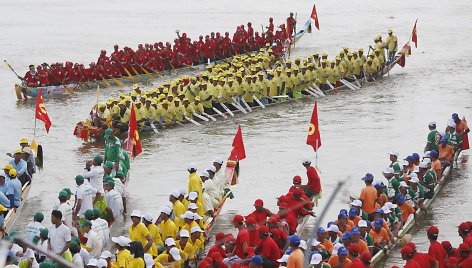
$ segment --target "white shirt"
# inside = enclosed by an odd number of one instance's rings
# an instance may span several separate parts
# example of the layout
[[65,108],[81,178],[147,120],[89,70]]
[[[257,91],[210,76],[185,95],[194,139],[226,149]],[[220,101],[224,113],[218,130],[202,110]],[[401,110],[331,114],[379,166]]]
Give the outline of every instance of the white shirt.
[[71,241],[71,232],[69,228],[64,224],[61,223],[58,227],[54,225],[49,228],[49,232],[48,236],[50,241],[51,248],[54,253],[58,254],[62,251],[66,244],[66,243]]
[[84,217],[84,212],[89,209],[93,209],[93,199],[95,196],[97,192],[98,191],[89,184],[84,183],[78,187],[76,193],[76,197],[78,200],[82,200],[81,205],[81,207],[79,213],[79,217],[82,218]]
[[91,186],[101,193],[103,196],[104,192],[103,185],[103,181],[104,171],[102,166],[93,166],[93,164],[90,168],[90,171],[84,170],[86,171],[82,174],[85,179],[89,179]]
[[102,237],[102,242],[103,240],[104,247],[107,247],[109,243],[110,237],[110,230],[108,224],[108,223],[106,220],[99,218],[96,219],[91,221],[92,225],[92,230],[93,230]]
[[26,228],[26,240],[30,242],[32,242],[34,237],[37,236],[39,236],[40,232],[40,229],[44,229],[45,227],[43,224],[36,221],[28,224]]
[[129,193],[126,186],[122,183],[121,179],[117,178],[114,178],[114,182],[115,184],[114,189],[118,191],[122,197],[128,197],[129,195]]
[[84,263],[84,264],[88,264],[90,257],[90,253],[85,249],[81,247],[81,249],[79,253],[79,254],[81,257]]
[[204,184],[204,191],[209,195],[214,198],[218,200],[220,200],[223,195],[223,192],[221,188],[218,188],[214,181],[211,179],[207,179]]
[[[38,247],[44,250],[44,251],[48,251],[48,240],[44,240],[42,243],[41,240],[38,243]],[[46,255],[43,254],[41,253],[38,253],[40,258]]]
[[115,220],[120,216],[123,211],[124,207],[123,206],[123,202],[122,197],[118,191],[114,189],[109,190],[105,195],[106,203],[107,201],[107,206],[112,210],[113,216]]
[[77,253],[73,255],[73,263],[75,267],[84,267],[84,264],[83,259],[80,254],[81,253]]
[[87,233],[83,235],[88,238],[87,239],[86,247],[90,248],[91,249],[90,254],[91,257],[99,258],[102,250],[103,248],[103,244],[102,237],[95,232],[94,230],[91,230]]
[[68,227],[71,229],[73,228],[72,223],[72,215],[73,213],[72,208],[67,202],[60,204],[57,208],[57,210],[61,211],[62,215],[62,220],[66,225]]
[[225,172],[223,166],[222,167],[214,176],[213,179],[212,179],[218,190],[222,190],[226,187],[227,183],[227,178],[226,180]]

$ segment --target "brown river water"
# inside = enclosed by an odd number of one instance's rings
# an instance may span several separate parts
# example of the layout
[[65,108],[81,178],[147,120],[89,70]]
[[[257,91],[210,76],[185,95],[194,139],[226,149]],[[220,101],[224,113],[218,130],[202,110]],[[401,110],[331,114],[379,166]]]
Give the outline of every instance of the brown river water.
[[[346,186],[332,205],[325,223],[336,216],[339,209],[347,207],[347,195],[357,195],[363,186],[360,178],[368,171],[381,178],[381,171],[389,164],[387,152],[397,150],[402,156],[423,150],[428,130],[427,123],[435,119],[441,130],[453,112],[472,120],[472,93],[470,89],[471,53],[472,18],[469,1],[401,1],[388,2],[369,0],[360,2],[323,0],[316,2],[321,30],[306,35],[297,45],[293,55],[307,56],[314,52],[337,53],[343,47],[366,49],[376,34],[386,35],[387,28],[393,28],[401,47],[410,36],[414,21],[418,18],[418,47],[407,60],[406,68],[397,67],[386,77],[357,91],[347,91],[320,99],[318,104],[321,136],[323,144],[319,152],[318,164],[321,172],[324,199],[319,203],[322,208],[338,181],[349,178]],[[96,59],[101,49],[111,50],[113,45],[137,47],[138,43],[173,40],[176,28],[194,38],[212,31],[233,31],[237,25],[252,21],[256,31],[271,15],[279,25],[290,11],[297,12],[300,24],[310,16],[313,1],[226,1],[148,1],[19,1],[5,0],[0,2],[0,53],[2,60],[6,59],[23,75],[29,64],[70,60],[86,63]],[[240,184],[233,188],[235,198],[227,202],[216,226],[218,230],[231,231],[229,220],[235,213],[247,214],[251,211],[253,199],[262,198],[270,209],[275,209],[275,197],[286,192],[294,175],[306,175],[300,161],[307,157],[314,159],[314,152],[305,142],[314,99],[301,100],[206,124],[202,127],[189,125],[142,136],[144,152],[132,162],[129,207],[156,214],[159,207],[167,202],[169,192],[186,186],[188,163],[195,162],[200,169],[207,167],[215,156],[228,157],[237,125],[242,126],[247,158],[241,162]],[[37,138],[45,150],[45,168],[34,177],[34,183],[24,209],[15,226],[21,232],[37,210],[49,215],[59,190],[65,187],[74,188],[74,176],[82,172],[86,160],[101,150],[96,144],[85,144],[72,135],[75,124],[87,117],[96,97],[94,90],[70,96],[46,99],[46,107],[53,124],[49,134],[45,133],[42,124],[38,122]],[[469,162],[454,169],[452,178],[435,202],[429,216],[411,233],[420,250],[427,250],[426,225],[435,224],[441,229],[440,239],[449,239],[455,246],[459,242],[455,226],[461,221],[471,219],[471,166]],[[0,68],[1,134],[0,152],[14,151],[21,137],[32,138],[34,122],[34,101],[17,102],[14,90],[15,77],[3,64]],[[111,88],[101,90],[100,101],[110,96],[117,96],[121,89]],[[126,231],[128,220],[115,226],[114,234]],[[397,264],[402,262],[395,256],[388,261]],[[9,157],[1,156],[5,164]]]

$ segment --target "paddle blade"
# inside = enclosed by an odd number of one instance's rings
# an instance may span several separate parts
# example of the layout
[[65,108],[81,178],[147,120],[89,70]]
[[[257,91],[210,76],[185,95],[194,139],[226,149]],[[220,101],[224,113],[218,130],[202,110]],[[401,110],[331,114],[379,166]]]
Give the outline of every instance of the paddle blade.
[[36,164],[39,170],[41,170],[43,167],[43,150],[41,145],[39,145],[38,144],[37,149]]

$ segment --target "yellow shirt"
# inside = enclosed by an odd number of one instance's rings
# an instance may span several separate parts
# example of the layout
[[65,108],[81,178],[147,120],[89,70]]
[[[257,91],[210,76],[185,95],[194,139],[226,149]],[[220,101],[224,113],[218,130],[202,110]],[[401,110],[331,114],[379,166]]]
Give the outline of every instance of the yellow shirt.
[[[143,223],[140,223],[135,227],[134,228],[132,224],[129,228],[129,236],[132,241],[140,241],[143,247],[145,247],[148,242],[146,238],[150,233],[149,231]],[[153,255],[154,252],[152,252],[152,246],[148,251],[149,254]]]
[[[338,69],[335,65],[335,67],[329,69],[328,72],[328,79],[327,79],[334,87],[336,82],[337,81],[339,76],[338,75]],[[340,66],[341,68],[343,67],[341,66]]]
[[279,78],[274,77],[274,78],[271,79],[268,84],[269,86],[269,96],[277,96],[278,94],[279,87],[280,82]]
[[161,110],[161,115],[163,118],[164,122],[168,123],[173,121],[174,112],[173,111],[172,107],[169,106],[167,110],[163,108]]
[[195,221],[191,221],[193,222],[189,225],[188,223],[184,223],[184,224],[181,228],[181,230],[187,230],[190,234],[191,232],[191,228],[198,226],[200,225]]
[[195,259],[195,250],[192,244],[188,242],[190,241],[190,240],[186,243],[183,249],[182,250],[182,246],[180,244],[180,240],[176,241],[176,246],[186,254],[188,259],[191,260]]
[[151,247],[154,254],[157,255],[157,249],[156,244],[164,244],[160,235],[159,228],[154,224],[152,223],[147,226],[150,235],[153,240],[153,243]]
[[179,104],[179,106],[174,106],[172,110],[173,110],[174,116],[175,119],[179,121],[183,120],[184,118],[184,116],[185,110],[183,106]]
[[128,262],[132,257],[130,251],[126,249],[122,249],[124,250],[119,251],[116,256],[116,261],[112,263],[112,267],[115,268],[128,268]]
[[166,222],[162,221],[158,226],[160,231],[161,237],[161,239],[165,241],[167,238],[171,237],[175,239],[176,235],[177,234],[179,229],[178,228],[172,220],[168,219]]
[[146,268],[144,260],[141,258],[133,258],[128,261],[128,268]]
[[123,116],[121,116],[120,112],[118,115],[120,118],[120,122],[123,123],[127,123],[129,122],[130,114],[130,110],[128,109],[127,108]]
[[192,245],[195,251],[197,251],[203,249],[204,245],[204,243],[202,239],[200,238],[193,242],[191,241],[193,240],[189,239],[188,243]]
[[387,48],[389,52],[392,52],[397,50],[397,38],[396,36],[392,34],[391,36],[389,35],[386,40],[387,46]]
[[173,209],[175,216],[174,222],[176,226],[182,227],[184,224],[184,219],[181,219],[180,216],[184,214],[186,212],[186,208],[185,207],[180,200],[178,200],[173,203]]
[[188,193],[195,192],[198,194],[198,199],[199,201],[203,200],[202,195],[202,190],[203,192],[202,185],[203,183],[200,177],[198,176],[196,172],[192,172],[194,173],[189,174],[188,187]]
[[362,69],[362,60],[359,58],[355,59],[352,59],[353,73],[355,75],[360,75],[360,73]]

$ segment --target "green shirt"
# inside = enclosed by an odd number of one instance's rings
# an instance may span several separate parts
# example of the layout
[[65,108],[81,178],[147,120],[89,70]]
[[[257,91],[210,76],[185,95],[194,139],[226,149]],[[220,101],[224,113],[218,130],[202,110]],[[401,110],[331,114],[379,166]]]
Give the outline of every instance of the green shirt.
[[372,236],[368,233],[366,233],[365,237],[364,235],[364,240],[367,244],[368,247],[370,247],[374,245]]
[[114,137],[114,139],[106,139],[105,142],[105,155],[106,161],[116,162],[116,161],[120,155],[121,146],[121,142],[118,137]]
[[397,162],[391,163],[390,167],[393,168],[394,172],[399,173],[401,173],[401,167],[398,161]]
[[458,133],[454,131],[454,133],[447,132],[446,136],[448,139],[448,143],[453,146],[454,150],[456,150],[462,147],[462,136]]
[[395,177],[393,177],[389,182],[389,192],[388,197],[396,196],[399,192],[400,180]]
[[440,134],[437,130],[432,130],[428,135],[427,139],[427,143],[429,146],[429,150],[437,150],[440,140],[441,135]]
[[364,220],[368,220],[369,216],[368,218],[368,214],[363,211],[361,211],[362,213],[361,214],[361,218]]
[[424,192],[434,191],[434,189],[436,181],[436,175],[434,171],[435,170],[430,170],[432,171],[427,172],[423,177],[424,186],[426,187],[424,190]]

